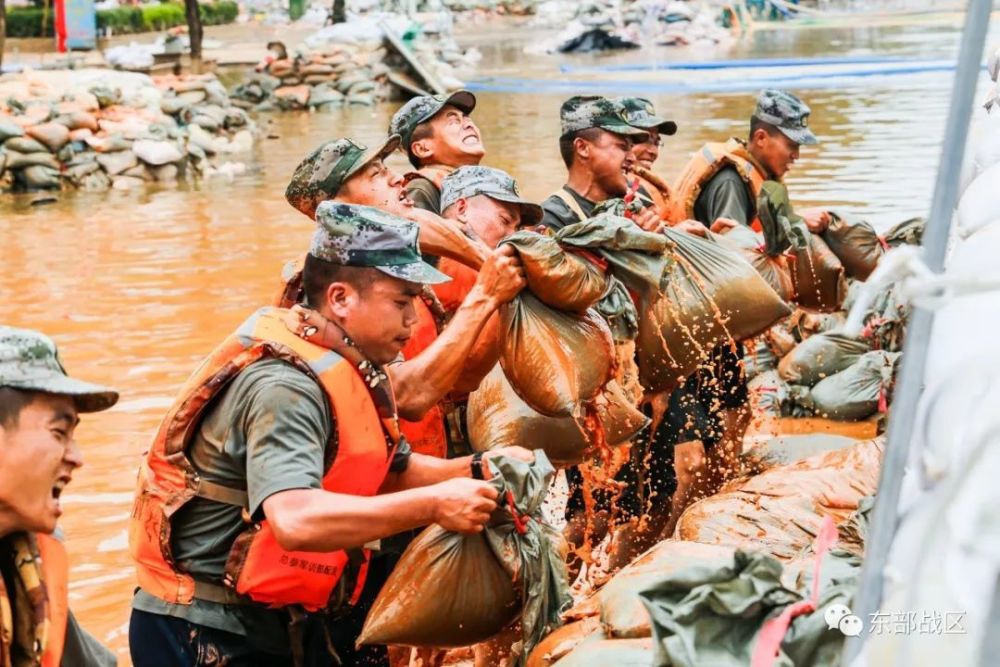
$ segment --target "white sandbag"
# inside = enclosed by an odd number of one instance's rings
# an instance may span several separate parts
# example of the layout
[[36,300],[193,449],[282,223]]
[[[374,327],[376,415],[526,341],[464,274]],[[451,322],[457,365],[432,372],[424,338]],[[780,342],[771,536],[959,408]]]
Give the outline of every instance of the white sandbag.
[[964,192],[959,202],[957,211],[959,232],[962,237],[967,237],[988,224],[1000,217],[1000,162],[980,173]]
[[155,166],[160,166],[178,162],[183,159],[183,155],[177,146],[168,141],[138,140],[132,145],[132,152],[144,163]]
[[1000,108],[991,114],[978,119],[971,132],[966,152],[966,157],[960,181],[960,193],[964,194],[965,190],[983,173],[991,167],[1000,162]]

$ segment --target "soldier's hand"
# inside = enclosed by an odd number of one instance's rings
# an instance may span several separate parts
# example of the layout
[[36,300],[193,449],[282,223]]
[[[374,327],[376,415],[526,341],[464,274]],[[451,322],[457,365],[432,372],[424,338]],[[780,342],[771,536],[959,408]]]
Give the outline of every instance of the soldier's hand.
[[737,227],[740,223],[732,219],[723,217],[719,217],[712,224],[710,228],[711,233],[723,234],[730,229]]
[[664,223],[653,207],[647,207],[634,214],[632,221],[645,231],[650,232],[658,232],[663,229]]
[[503,245],[498,248],[487,258],[479,272],[477,283],[486,295],[495,300],[498,305],[509,302],[526,286],[524,271],[519,258],[514,248],[509,245]]
[[672,229],[680,231],[698,236],[705,237],[708,230],[701,222],[691,219],[687,219],[680,222],[673,226]]
[[529,464],[534,462],[535,458],[534,452],[525,448],[518,446],[508,446],[487,451],[483,453],[483,463],[482,467],[483,475],[486,479],[491,479],[491,473],[488,466],[485,462],[486,460],[496,458],[501,456],[516,459]]
[[826,230],[833,218],[828,211],[820,208],[807,208],[796,211],[802,216],[809,231],[815,234],[821,234]]
[[465,478],[455,478],[429,487],[435,500],[434,521],[443,528],[450,531],[469,534],[481,532],[492,512],[496,509],[498,493],[495,488],[485,481]]

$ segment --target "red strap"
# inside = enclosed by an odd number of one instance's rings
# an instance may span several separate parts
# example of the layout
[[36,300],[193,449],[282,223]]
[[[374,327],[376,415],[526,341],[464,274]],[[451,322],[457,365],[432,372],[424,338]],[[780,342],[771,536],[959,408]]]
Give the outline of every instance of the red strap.
[[878,407],[878,411],[880,414],[884,414],[888,412],[887,399],[887,393],[886,389],[884,385],[882,385],[879,390]]
[[815,611],[819,601],[821,564],[823,557],[837,539],[837,530],[831,517],[826,516],[813,543],[815,554],[811,597],[788,606],[779,616],[765,623],[762,628],[752,656],[751,667],[771,667],[778,654],[782,642],[792,621],[795,617]]
[[889,251],[890,247],[886,239],[881,235],[877,235],[876,237],[884,251]]
[[512,516],[516,531],[521,535],[524,535],[527,531],[527,525],[531,518],[530,516],[520,514],[517,510],[512,492],[508,489],[506,493],[506,498],[508,505],[508,509]]
[[635,199],[639,186],[640,186],[639,179],[636,177],[629,186],[628,192],[624,196],[623,200],[626,206],[624,217],[628,219],[633,219],[633,215],[632,211],[628,209],[628,205]]
[[600,268],[603,271],[607,271],[609,265],[608,261],[587,249],[569,246],[564,246],[563,250],[571,254],[579,256]]

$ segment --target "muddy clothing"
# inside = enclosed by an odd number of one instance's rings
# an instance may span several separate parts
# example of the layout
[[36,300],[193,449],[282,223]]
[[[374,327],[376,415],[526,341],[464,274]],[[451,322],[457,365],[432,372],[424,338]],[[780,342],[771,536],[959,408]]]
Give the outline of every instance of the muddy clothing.
[[[251,365],[236,377],[207,411],[194,436],[188,452],[193,465],[206,480],[234,488],[246,488],[249,498],[249,511],[260,518],[265,498],[288,489],[321,489],[326,445],[335,426],[324,391],[311,377],[278,359],[267,359]],[[202,580],[220,583],[232,541],[245,529],[241,508],[195,497],[178,511],[172,522],[172,550],[179,568]],[[139,590],[132,603],[135,610],[180,618],[194,624],[242,636],[254,650],[283,655],[288,651],[287,612],[251,605],[229,605],[196,599],[190,605],[172,604]],[[395,473],[405,469],[411,452],[404,441],[398,449],[390,469]]]
[[440,201],[441,203],[441,192],[439,188],[427,178],[418,177],[412,179],[406,186],[407,196],[412,200],[415,207],[432,212],[439,215],[441,214]]
[[754,218],[756,208],[746,183],[733,166],[727,166],[722,168],[703,188],[695,203],[694,210],[694,218],[709,227],[720,217],[728,218],[749,226]]
[[[541,203],[543,211],[542,224],[555,231],[582,220],[578,212],[574,211],[560,196],[553,194]],[[563,185],[562,190],[572,198],[586,217],[590,217],[597,203],[589,200],[578,194],[567,185]]]

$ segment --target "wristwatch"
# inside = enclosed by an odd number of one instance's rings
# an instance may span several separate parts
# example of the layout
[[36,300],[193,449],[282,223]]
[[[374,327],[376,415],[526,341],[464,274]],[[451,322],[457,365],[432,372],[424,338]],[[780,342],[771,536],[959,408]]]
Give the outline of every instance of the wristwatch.
[[483,452],[477,452],[472,455],[470,463],[472,478],[478,480],[484,480],[482,463],[483,464]]

